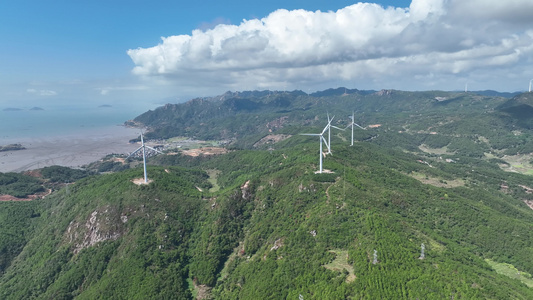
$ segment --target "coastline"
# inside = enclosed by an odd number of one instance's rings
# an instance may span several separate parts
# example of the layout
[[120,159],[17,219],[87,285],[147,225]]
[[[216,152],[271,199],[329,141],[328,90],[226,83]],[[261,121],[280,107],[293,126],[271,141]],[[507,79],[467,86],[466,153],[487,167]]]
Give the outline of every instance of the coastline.
[[140,146],[136,144],[130,144],[129,140],[138,137],[140,130],[135,128],[131,128],[120,125],[113,125],[111,126],[81,130],[75,133],[64,134],[62,135],[0,139],[1,145],[18,143],[27,149],[12,151],[0,152],[0,172],[4,173],[9,172],[20,172],[55,165],[70,167],[80,167],[86,164],[99,160],[109,154],[116,153],[121,154],[131,152]]

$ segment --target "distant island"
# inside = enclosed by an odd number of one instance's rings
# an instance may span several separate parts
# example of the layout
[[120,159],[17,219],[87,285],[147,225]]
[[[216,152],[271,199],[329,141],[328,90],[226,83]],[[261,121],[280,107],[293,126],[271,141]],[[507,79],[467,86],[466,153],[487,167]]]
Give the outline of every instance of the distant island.
[[3,111],[20,111],[23,109],[19,108],[7,108],[3,109]]
[[29,110],[36,111],[43,111],[44,109],[40,107],[33,107]]
[[0,146],[0,152],[12,151],[21,150],[27,149],[20,144],[10,144],[5,146]]
[[111,108],[112,106],[113,105],[103,104],[105,105],[100,105],[99,108]]

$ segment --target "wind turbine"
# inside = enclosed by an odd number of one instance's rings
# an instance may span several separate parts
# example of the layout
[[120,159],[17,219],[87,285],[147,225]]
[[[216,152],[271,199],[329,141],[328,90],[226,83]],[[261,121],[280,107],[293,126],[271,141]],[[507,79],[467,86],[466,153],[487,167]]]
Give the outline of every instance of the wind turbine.
[[350,124],[344,129],[348,129],[346,128],[351,127],[351,146],[353,146],[354,134],[354,125],[364,130],[367,130],[356,123],[353,121],[355,121],[354,116],[354,112],[352,112],[352,116],[350,116],[351,120],[351,124]]
[[145,148],[148,148],[156,152],[163,154],[163,153],[149,146],[146,146],[144,143],[143,134],[141,131],[141,146],[131,153],[130,154],[127,158],[131,157],[134,154],[141,150],[142,150],[143,159],[144,175],[144,182],[145,184],[148,183],[147,173],[146,160],[146,152]]
[[324,133],[328,130],[330,126],[331,120],[329,120],[329,115],[328,118],[328,123],[321,133],[317,134],[307,133],[309,134],[301,134],[299,135],[312,136],[318,136],[320,140],[320,144],[319,161],[319,173],[322,173],[323,169],[323,155],[325,156],[323,152],[323,148],[322,143],[326,144],[326,146],[329,150],[329,146],[328,143],[324,137]]
[[533,79],[531,79],[529,83],[529,92],[533,91],[532,90],[532,85]]
[[334,116],[330,119],[329,117],[329,113],[327,113],[328,121],[328,126],[327,124],[328,130],[328,144],[327,142],[328,152],[325,154],[332,154],[331,149],[331,128],[333,128],[344,131],[346,129],[343,129],[333,125],[331,125],[332,120],[333,122]]

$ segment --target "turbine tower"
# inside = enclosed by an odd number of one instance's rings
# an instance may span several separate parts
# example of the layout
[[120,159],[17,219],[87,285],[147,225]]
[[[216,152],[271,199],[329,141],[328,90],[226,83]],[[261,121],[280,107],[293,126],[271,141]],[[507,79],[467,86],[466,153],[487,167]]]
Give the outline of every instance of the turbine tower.
[[531,79],[529,83],[529,92],[533,91],[532,90],[532,85],[533,79]]
[[328,143],[323,135],[329,129],[331,121],[328,115],[328,124],[324,128],[321,133],[317,134],[308,133],[306,134],[301,134],[299,135],[312,136],[318,136],[319,138],[320,143],[319,162],[319,173],[322,173],[323,169],[323,156],[324,156],[322,143],[326,144],[326,146],[329,150],[329,146]]
[[354,136],[354,125],[364,130],[367,130],[356,123],[353,121],[355,121],[354,116],[354,112],[352,112],[352,116],[350,116],[351,120],[351,123],[344,129],[348,129],[346,128],[351,127],[351,146],[353,146]]
[[131,153],[130,154],[127,158],[131,157],[134,154],[141,150],[142,150],[143,159],[144,175],[144,182],[145,184],[148,183],[147,173],[146,160],[146,152],[145,148],[148,148],[156,152],[163,154],[163,153],[149,146],[146,146],[144,143],[143,134],[141,131],[141,146]]

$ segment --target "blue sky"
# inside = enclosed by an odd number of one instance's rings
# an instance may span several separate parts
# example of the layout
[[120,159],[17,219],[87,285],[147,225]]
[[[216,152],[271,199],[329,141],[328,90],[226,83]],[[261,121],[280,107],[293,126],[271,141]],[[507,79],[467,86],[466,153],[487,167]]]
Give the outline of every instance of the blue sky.
[[467,82],[471,90],[495,89],[502,91],[526,90],[533,75],[533,3],[529,0],[429,0],[372,2],[381,6],[345,1],[124,1],[120,0],[102,1],[46,1],[0,1],[0,104],[43,101],[92,101],[102,103],[149,101],[153,103],[184,101],[197,96],[217,95],[229,90],[269,89],[314,91],[330,87],[343,86],[362,89],[461,90]]

